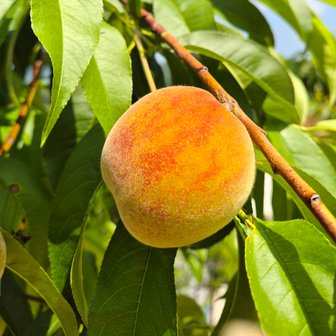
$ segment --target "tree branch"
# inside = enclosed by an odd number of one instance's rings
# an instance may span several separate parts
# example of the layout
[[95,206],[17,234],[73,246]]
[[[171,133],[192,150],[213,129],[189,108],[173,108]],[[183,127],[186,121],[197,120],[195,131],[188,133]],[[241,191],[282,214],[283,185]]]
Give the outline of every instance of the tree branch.
[[335,241],[336,241],[336,219],[333,215],[322,202],[319,196],[313,188],[305,182],[287,162],[275,148],[267,138],[264,130],[254,123],[242,110],[234,98],[230,96],[211,74],[205,66],[200,62],[170,34],[156,20],[153,15],[144,9],[141,9],[141,16],[142,18],[156,35],[161,38],[172,47],[180,59],[184,61],[198,76],[208,88],[211,93],[230,111],[243,123],[250,135],[253,141],[259,148],[271,165],[274,172],[280,174],[288,183],[297,194],[305,203]]
[[11,148],[15,142],[24,122],[25,118],[30,110],[31,105],[36,93],[38,84],[38,80],[40,73],[42,65],[42,51],[40,50],[37,54],[34,62],[33,71],[33,78],[27,93],[26,98],[19,111],[19,114],[14,125],[3,143],[0,149],[0,157],[5,155]]

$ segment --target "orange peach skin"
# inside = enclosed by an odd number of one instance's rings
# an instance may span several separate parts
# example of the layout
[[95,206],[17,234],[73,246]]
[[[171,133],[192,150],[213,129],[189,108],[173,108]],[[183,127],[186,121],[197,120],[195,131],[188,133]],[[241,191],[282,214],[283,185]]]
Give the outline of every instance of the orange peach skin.
[[247,200],[253,186],[255,175],[255,158],[252,142],[246,130],[239,120],[212,96],[208,91],[194,87],[176,86],[158,90],[145,96],[128,109],[113,127],[107,138],[102,152],[101,167],[103,179],[114,196],[122,221],[130,233],[137,239],[147,245],[164,248],[184,246],[206,238],[229,223]]

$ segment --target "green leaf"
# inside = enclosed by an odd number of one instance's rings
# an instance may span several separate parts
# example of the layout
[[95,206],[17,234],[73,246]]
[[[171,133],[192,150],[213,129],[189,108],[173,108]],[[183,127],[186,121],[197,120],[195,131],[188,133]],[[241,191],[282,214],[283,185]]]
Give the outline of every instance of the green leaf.
[[128,3],[129,11],[133,17],[139,17],[140,13],[140,10],[142,6],[141,2],[143,2],[140,0],[128,0]]
[[34,258],[8,233],[2,230],[3,235],[5,240],[8,254],[6,267],[21,278],[35,290],[45,301],[56,315],[60,322],[63,330],[66,336],[79,336],[76,318],[72,309],[68,303],[54,285],[48,275]]
[[321,1],[331,6],[332,6],[336,7],[336,2],[333,0],[319,0]]
[[251,38],[260,43],[267,45],[274,45],[274,39],[272,31],[268,23],[265,18],[260,12],[252,3],[247,0],[231,0],[227,1],[215,0],[211,0],[212,4],[219,9],[225,18],[232,24],[248,32]]
[[250,40],[238,36],[234,34],[219,32],[198,31],[183,37],[182,41],[189,50],[202,54],[221,61],[235,77],[242,87],[247,87],[253,81],[257,83],[261,88],[267,92],[270,97],[274,102],[283,106],[282,110],[289,109],[286,113],[278,113],[276,117],[287,122],[294,122],[298,120],[298,114],[294,106],[295,99],[292,81],[285,67],[277,60],[263,47]]
[[21,288],[18,286],[9,272],[5,272],[1,280],[0,310],[0,314],[13,334],[19,336],[23,335],[27,327],[33,320],[33,318],[28,301],[25,299],[25,295]]
[[336,313],[334,291],[334,281],[336,270],[336,250],[335,245],[331,243],[311,224],[303,220],[296,220],[285,222],[265,222],[258,220],[252,234],[246,239],[246,266],[252,293],[263,329],[267,334],[280,336],[285,335],[334,335],[336,330],[334,323]]
[[239,266],[238,271],[230,282],[229,287],[224,296],[225,302],[224,308],[220,318],[211,335],[214,336],[225,334],[224,329],[230,320],[238,319],[256,322],[258,321],[256,309],[252,298],[245,267],[244,253],[245,245],[244,241],[238,232],[239,262]]
[[304,130],[311,131],[325,131],[336,132],[336,119],[332,119],[328,120],[323,120],[318,122],[313,126],[304,128]]
[[333,34],[331,33],[317,16],[313,16],[313,30],[311,35],[307,43],[309,50],[313,53],[314,57],[314,62],[317,69],[320,75],[324,78],[327,83],[329,87],[330,93],[329,101],[331,106],[335,103],[336,99],[336,85],[335,81],[336,73],[336,40]]
[[201,308],[193,298],[181,294],[177,296],[178,323],[179,329],[179,334],[185,336],[195,336],[193,335],[202,336],[208,336],[209,332],[210,326],[207,325],[206,320],[204,313]]
[[1,21],[6,14],[16,1],[17,0],[3,0],[1,4],[0,5],[0,19]]
[[[20,160],[9,158],[0,158],[0,183],[11,193],[11,197],[15,197],[18,203],[16,203],[24,212],[26,220],[26,228],[24,233],[32,237],[27,244],[27,247],[31,253],[44,268],[48,265],[47,241],[48,231],[47,224],[50,212],[50,194],[37,174],[32,168]],[[18,230],[17,226],[10,229]],[[10,207],[16,206],[11,203]]]
[[318,227],[321,227],[321,225],[306,205],[296,193],[282,177],[278,174],[274,174],[274,173],[269,163],[261,153],[258,149],[256,152],[256,161],[258,170],[262,171],[271,175],[274,180],[290,195],[300,210],[305,219],[312,223]]
[[92,127],[95,122],[95,117],[79,85],[64,110],[51,132],[43,148],[44,164],[53,188],[55,188],[67,160],[78,143]]
[[306,174],[310,175],[320,182],[327,190],[336,197],[336,173],[331,163],[320,148],[309,135],[302,131],[297,127],[293,126],[289,126],[280,132],[283,139],[286,144],[291,156],[291,162],[293,162],[295,166],[305,172]]
[[216,24],[214,18],[214,11],[212,5],[206,0],[175,0],[176,5],[178,6],[179,10],[188,26],[190,31],[201,30],[216,30]]
[[130,59],[124,39],[117,29],[103,23],[100,35],[99,43],[88,67],[85,72],[81,82],[85,94],[95,114],[106,133],[110,131],[114,123],[131,104],[132,88],[132,75]]
[[83,253],[84,237],[86,230],[86,222],[82,227],[81,233],[79,239],[75,253],[72,261],[70,277],[70,281],[72,292],[73,297],[78,311],[81,316],[83,322],[87,327],[88,323],[88,306],[84,290],[83,267]]
[[264,3],[271,8],[280,15],[280,17],[287,21],[298,33],[305,41],[307,39],[312,30],[312,15],[310,10],[307,4],[304,0],[290,0],[286,1],[280,0],[260,0]]
[[2,0],[0,6],[0,47],[10,32],[13,32],[18,29],[29,9],[29,0]]
[[153,9],[154,15],[158,22],[160,22],[167,31],[175,37],[179,37],[183,35],[188,34],[190,31],[186,22],[178,8],[175,3],[171,0],[153,0]]
[[102,0],[88,0],[84,2],[77,0],[68,1],[66,0],[54,0],[48,1],[32,0],[31,5],[31,13],[32,27],[36,35],[48,53],[51,59],[53,67],[53,79],[51,103],[50,109],[42,136],[42,145],[44,143],[64,107],[70,98],[85,70],[93,54],[95,48],[98,43],[100,27],[102,20]]
[[333,35],[316,15],[312,13],[306,2],[302,0],[291,0],[287,1],[279,0],[261,0],[274,10],[296,30],[306,44],[308,48],[313,54],[315,64],[319,72],[328,84],[330,91],[330,106],[336,101],[336,84],[334,80],[336,73],[336,41]]
[[104,141],[104,136],[101,128],[98,124],[85,136],[74,150],[65,167],[60,178],[53,201],[49,225],[49,256],[51,264],[51,273],[56,286],[62,290],[70,270],[72,260],[79,238],[79,230],[86,216],[89,203],[101,181],[100,166],[100,159],[101,151]]
[[90,306],[88,335],[94,336],[98,335],[103,336],[123,335],[127,336],[134,335],[140,336],[155,335],[177,335],[176,316],[176,300],[173,271],[173,266],[176,249],[156,249],[143,245],[131,237],[123,226],[119,225],[111,240],[110,244],[106,252],[95,294]]
[[0,4],[0,47],[7,35],[9,30],[10,24],[13,18],[13,16],[16,10],[16,5],[15,7],[16,0],[3,0]]

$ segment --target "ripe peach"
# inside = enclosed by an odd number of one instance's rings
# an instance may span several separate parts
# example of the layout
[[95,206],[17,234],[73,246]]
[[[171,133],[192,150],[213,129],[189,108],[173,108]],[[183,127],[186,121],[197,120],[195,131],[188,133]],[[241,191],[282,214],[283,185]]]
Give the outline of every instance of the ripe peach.
[[103,178],[114,197],[123,223],[133,236],[145,244],[156,247],[178,247],[193,243],[209,236],[229,223],[247,200],[253,186],[255,175],[255,161],[253,145],[248,133],[240,121],[221,104],[207,91],[196,87],[176,86],[161,89],[146,95],[127,110],[114,126],[107,137],[102,153],[101,168]]

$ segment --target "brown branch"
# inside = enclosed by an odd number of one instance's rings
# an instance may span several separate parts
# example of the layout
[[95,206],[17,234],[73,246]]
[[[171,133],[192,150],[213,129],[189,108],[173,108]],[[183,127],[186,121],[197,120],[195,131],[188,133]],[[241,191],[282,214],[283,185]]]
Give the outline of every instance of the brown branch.
[[205,66],[200,62],[155,20],[154,16],[143,8],[140,13],[142,18],[156,35],[161,38],[172,47],[180,59],[184,61],[199,77],[217,99],[243,123],[250,135],[253,141],[258,147],[270,163],[274,172],[280,174],[310,209],[315,216],[329,233],[332,238],[336,241],[336,219],[322,202],[319,196],[313,188],[305,182],[287,162],[275,148],[267,138],[264,130],[254,123],[242,110],[234,98],[230,96],[211,74]]
[[38,84],[38,80],[43,62],[41,58],[42,54],[41,49],[37,54],[34,62],[33,71],[33,78],[27,93],[26,98],[19,111],[19,114],[14,125],[3,143],[0,149],[0,157],[5,155],[11,148],[15,142],[21,129],[23,124],[26,117],[29,112],[31,105],[36,93]]

